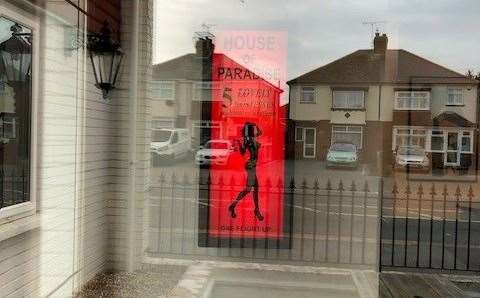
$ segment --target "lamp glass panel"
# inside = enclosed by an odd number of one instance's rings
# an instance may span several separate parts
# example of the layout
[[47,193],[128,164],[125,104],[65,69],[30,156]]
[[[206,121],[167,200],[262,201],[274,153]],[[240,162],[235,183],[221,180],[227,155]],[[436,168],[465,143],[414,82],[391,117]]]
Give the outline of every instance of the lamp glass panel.
[[111,81],[112,84],[115,84],[116,79],[118,76],[118,72],[120,71],[121,63],[123,56],[122,54],[118,53],[116,53],[113,60],[112,76]]
[[17,33],[24,35],[19,35],[13,36],[11,28],[16,24],[12,21],[4,17],[0,17],[0,58],[3,65],[0,69],[3,73],[0,75],[5,76],[8,81],[21,82],[26,80],[27,75],[29,75],[32,61],[32,47],[29,40],[25,34],[32,34],[32,30],[30,28],[20,25],[21,30]]
[[102,83],[110,83],[112,63],[113,59],[112,54],[111,52],[106,52],[99,55],[99,56],[101,60],[101,69],[102,79]]

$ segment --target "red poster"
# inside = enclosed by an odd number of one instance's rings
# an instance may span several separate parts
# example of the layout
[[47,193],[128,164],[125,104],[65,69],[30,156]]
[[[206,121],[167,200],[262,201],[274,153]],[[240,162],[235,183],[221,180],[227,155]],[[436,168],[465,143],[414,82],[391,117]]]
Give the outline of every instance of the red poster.
[[[219,239],[263,239],[277,241],[286,238],[286,200],[284,191],[285,175],[285,148],[286,120],[285,109],[281,104],[282,86],[285,80],[285,34],[276,32],[236,32],[223,32],[217,36],[216,42],[218,46],[212,60],[212,95],[210,120],[218,129],[212,129],[210,133],[209,150],[221,152],[227,148],[231,148],[227,159],[209,163],[209,174],[213,183],[208,191],[208,237]],[[231,56],[243,59],[244,65]]]

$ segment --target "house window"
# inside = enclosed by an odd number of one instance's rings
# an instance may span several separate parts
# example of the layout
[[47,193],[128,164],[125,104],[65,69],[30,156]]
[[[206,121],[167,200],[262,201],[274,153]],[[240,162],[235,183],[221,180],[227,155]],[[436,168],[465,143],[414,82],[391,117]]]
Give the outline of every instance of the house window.
[[151,95],[153,100],[174,100],[175,98],[175,82],[171,81],[152,81],[151,84]]
[[399,91],[395,93],[395,110],[430,110],[430,92],[426,91]]
[[175,124],[174,126],[175,122],[174,119],[168,118],[164,118],[156,117],[152,119],[151,129],[171,128],[174,128]]
[[443,131],[437,131],[433,130],[431,134],[431,144],[430,148],[432,152],[443,152],[444,150],[444,140],[445,140],[444,136]]
[[335,109],[364,109],[364,91],[333,91],[333,103],[332,107]]
[[304,86],[301,90],[301,94],[300,103],[315,103],[315,89],[314,87],[310,87]]
[[450,106],[460,106],[464,105],[463,89],[457,88],[449,88],[448,91],[447,102],[446,104]]
[[392,151],[399,147],[404,146],[418,146],[424,148],[426,147],[427,133],[426,129],[418,128],[394,128],[394,139],[393,137]]
[[227,99],[232,97],[231,92],[229,88],[224,88],[222,93],[221,86],[217,83],[207,82],[195,82],[193,88],[193,101],[210,101],[213,99],[217,99],[219,100],[226,97]]
[[1,142],[6,143],[8,143],[10,139],[15,139],[16,132],[16,123],[15,114],[5,113],[0,113],[0,134]]
[[461,140],[461,152],[464,153],[473,153],[473,144],[472,140],[473,136],[472,132],[463,132]]
[[315,158],[316,154],[316,129],[314,128],[303,128],[303,157],[306,158]]
[[360,126],[332,126],[332,139],[331,144],[338,143],[347,143],[354,144],[358,149],[362,149],[363,137],[363,128]]
[[301,141],[305,140],[303,138],[303,127],[297,127],[296,130],[295,137],[295,141]]
[[[0,149],[1,154],[0,181],[0,222],[34,214],[35,210],[35,193],[31,193],[34,178],[35,167],[30,166],[33,164],[32,155],[35,145],[32,137],[35,131],[32,119],[35,115],[34,105],[36,92],[33,87],[35,86],[34,81],[38,79],[36,74],[38,63],[36,56],[24,55],[17,57],[10,56],[10,59],[18,59],[14,61],[8,60],[6,51],[0,58],[1,67],[4,71],[0,73],[2,84],[2,104],[0,108]],[[11,38],[19,38],[25,47],[29,47],[32,53],[37,53],[38,37],[35,33],[36,24],[27,19],[10,19],[9,15],[15,15],[0,6],[0,43],[4,43]],[[11,32],[12,26],[19,26],[21,35],[14,37]],[[10,76],[22,82],[13,84],[9,83]],[[32,66],[29,70],[24,67]]]

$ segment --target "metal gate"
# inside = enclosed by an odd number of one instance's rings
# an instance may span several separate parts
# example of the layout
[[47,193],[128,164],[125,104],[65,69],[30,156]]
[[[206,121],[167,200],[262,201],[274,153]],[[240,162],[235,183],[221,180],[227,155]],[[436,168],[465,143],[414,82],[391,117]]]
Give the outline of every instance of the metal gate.
[[466,183],[442,182],[436,183],[430,182],[392,181],[389,186],[386,180],[383,188],[381,202],[380,270],[398,269],[402,270],[439,271],[480,271],[480,203],[478,197],[478,183]]

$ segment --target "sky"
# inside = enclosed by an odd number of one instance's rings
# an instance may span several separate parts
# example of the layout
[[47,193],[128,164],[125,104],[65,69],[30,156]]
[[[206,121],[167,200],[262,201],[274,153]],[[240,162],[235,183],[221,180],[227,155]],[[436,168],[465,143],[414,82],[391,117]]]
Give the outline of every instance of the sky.
[[480,0],[330,0],[242,0],[155,0],[154,64],[188,53],[194,52],[193,41],[194,32],[202,30],[202,24],[214,24],[210,28],[212,33],[229,30],[286,32],[287,37],[285,66],[288,79],[292,79],[306,72],[326,64],[356,50],[371,48],[371,28],[362,22],[377,21],[387,21],[378,28],[381,33],[386,33],[389,39],[388,48],[393,49],[404,49],[461,73],[465,73],[469,68],[480,73]]

